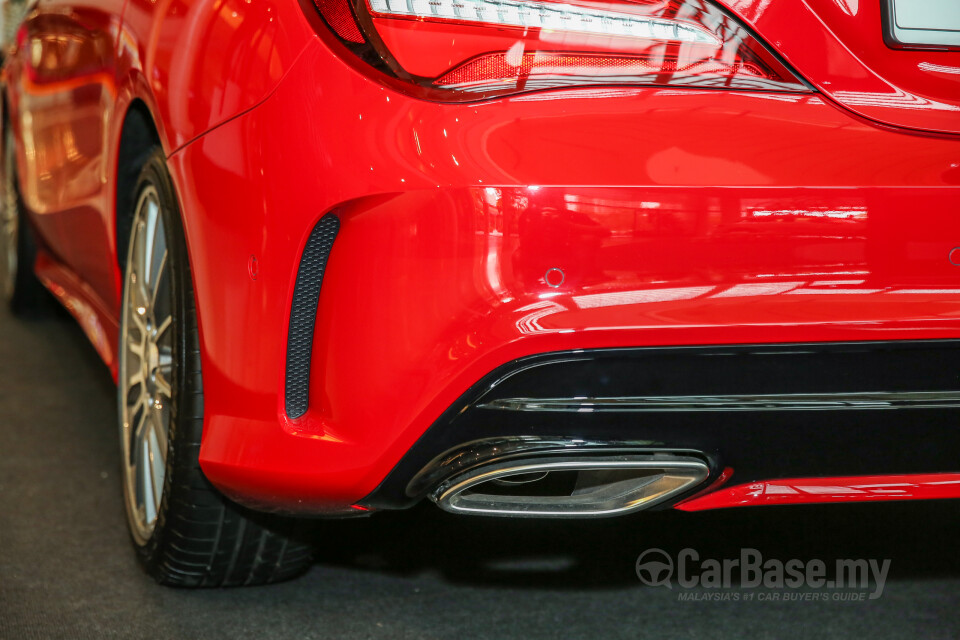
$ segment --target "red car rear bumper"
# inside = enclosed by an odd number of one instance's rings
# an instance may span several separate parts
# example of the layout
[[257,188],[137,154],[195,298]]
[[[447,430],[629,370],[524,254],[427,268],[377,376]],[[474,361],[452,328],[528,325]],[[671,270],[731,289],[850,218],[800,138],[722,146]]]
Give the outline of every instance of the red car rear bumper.
[[683,511],[693,511],[744,506],[849,502],[870,502],[896,500],[948,499],[960,498],[960,474],[954,473],[931,474],[804,478],[757,482],[720,489],[679,503],[674,507]]
[[[656,89],[580,90],[532,94],[478,104],[440,105],[397,94],[365,77],[316,41],[264,103],[179,150],[170,160],[184,212],[198,299],[206,420],[200,463],[211,482],[236,499],[262,507],[313,512],[344,510],[372,492],[441,414],[488,372],[518,358],[547,352],[626,347],[960,338],[960,269],[948,257],[960,243],[960,147],[956,141],[900,133],[870,126],[815,96]],[[291,297],[301,254],[314,224],[330,210],[342,220],[323,282],[314,334],[307,414],[291,420],[284,410],[284,378]],[[344,88],[344,95],[326,95],[332,86]]]

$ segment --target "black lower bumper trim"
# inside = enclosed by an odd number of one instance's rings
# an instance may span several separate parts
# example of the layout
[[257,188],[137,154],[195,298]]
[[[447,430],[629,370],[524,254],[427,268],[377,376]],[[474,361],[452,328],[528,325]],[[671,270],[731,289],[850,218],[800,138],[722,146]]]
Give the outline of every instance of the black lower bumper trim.
[[[949,340],[612,349],[544,354],[518,360],[496,369],[463,395],[420,438],[376,490],[360,503],[371,508],[406,508],[421,499],[431,488],[412,481],[430,462],[473,441],[500,437],[571,438],[602,442],[643,442],[653,450],[688,450],[702,452],[709,462],[712,476],[731,466],[737,483],[776,478],[937,472],[960,470],[960,407],[960,341]],[[588,406],[590,399],[607,399],[601,410]],[[805,409],[804,400],[818,402],[817,411]],[[632,399],[618,409],[616,404],[623,399]]]

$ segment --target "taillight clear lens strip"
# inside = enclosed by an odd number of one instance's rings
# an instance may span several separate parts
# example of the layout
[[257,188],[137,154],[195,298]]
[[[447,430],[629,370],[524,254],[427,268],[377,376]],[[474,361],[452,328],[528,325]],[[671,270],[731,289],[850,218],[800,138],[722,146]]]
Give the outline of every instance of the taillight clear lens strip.
[[549,2],[501,0],[368,0],[370,10],[374,15],[388,17],[405,17],[439,21],[475,23],[509,27],[540,29],[702,44],[718,46],[722,44],[720,38],[701,27],[690,23],[653,18],[582,6]]
[[313,0],[326,22],[351,52],[410,86],[418,86],[418,96],[441,101],[464,101],[538,90],[603,85],[663,86],[781,92],[808,92],[812,90],[776,54],[761,42],[736,17],[710,0]]

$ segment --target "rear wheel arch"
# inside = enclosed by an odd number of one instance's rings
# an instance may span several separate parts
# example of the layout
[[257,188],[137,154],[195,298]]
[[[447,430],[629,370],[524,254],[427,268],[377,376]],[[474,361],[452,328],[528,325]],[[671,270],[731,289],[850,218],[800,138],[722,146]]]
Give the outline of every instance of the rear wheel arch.
[[121,128],[117,151],[114,220],[114,228],[117,260],[120,273],[124,270],[134,210],[135,187],[141,171],[155,149],[161,146],[161,141],[155,121],[147,105],[141,99],[134,99],[127,108]]
[[[198,457],[203,429],[203,388],[199,325],[180,202],[160,144],[155,142],[143,158],[133,155],[134,144],[127,149],[133,165],[141,165],[131,189],[129,231],[149,228],[144,215],[144,198],[151,195],[156,206],[154,218],[163,220],[159,233],[131,232],[122,243],[125,248],[123,277],[124,289],[118,345],[118,405],[123,463],[124,500],[136,553],[146,571],[161,583],[179,586],[227,586],[270,583],[292,578],[308,569],[312,561],[312,540],[300,521],[250,511],[231,502],[210,484],[201,470]],[[151,453],[149,473],[151,485],[136,483],[144,476],[144,459],[133,465],[131,452],[139,450],[142,441],[134,437],[147,423],[140,411],[154,416],[149,423],[166,435],[157,439],[157,451],[163,450],[162,476],[158,476]],[[145,345],[147,333],[155,339],[164,334],[171,342],[168,353]],[[169,291],[162,296],[137,289],[145,283],[160,292],[161,274],[166,274]],[[157,302],[169,299],[169,317],[162,322],[155,312]],[[150,238],[164,238],[150,252],[136,251]],[[131,304],[131,297],[140,292],[141,298]],[[142,502],[137,487],[144,486]],[[155,262],[146,256],[160,256]]]

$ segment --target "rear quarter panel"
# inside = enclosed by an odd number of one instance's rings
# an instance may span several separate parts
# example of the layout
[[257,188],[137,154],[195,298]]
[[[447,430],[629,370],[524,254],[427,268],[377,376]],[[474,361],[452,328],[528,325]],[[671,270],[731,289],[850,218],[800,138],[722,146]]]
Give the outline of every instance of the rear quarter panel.
[[[310,39],[316,37],[295,0],[40,0],[27,15],[6,68],[9,121],[18,142],[18,163],[24,202],[43,249],[37,271],[82,324],[105,361],[113,368],[122,281],[117,260],[116,215],[118,162],[124,118],[131,105],[140,100],[153,117],[160,143],[167,154],[266,99]],[[173,171],[178,190],[194,177]],[[238,149],[239,154],[257,156],[257,148]]]
[[101,257],[110,254],[112,239],[102,224],[103,213],[110,204],[105,192],[113,172],[108,125],[115,116],[117,88],[113,70],[114,43],[119,30],[123,0],[104,0],[97,2],[75,2],[70,4],[45,1],[29,13],[17,36],[15,53],[8,69],[10,122],[19,141],[18,164],[23,201],[47,251],[72,267],[98,292],[109,309],[116,306],[114,273]]

